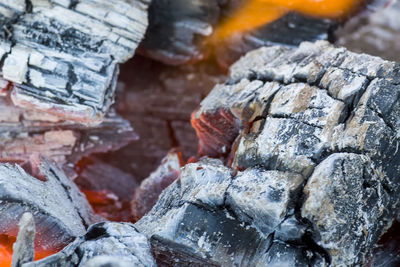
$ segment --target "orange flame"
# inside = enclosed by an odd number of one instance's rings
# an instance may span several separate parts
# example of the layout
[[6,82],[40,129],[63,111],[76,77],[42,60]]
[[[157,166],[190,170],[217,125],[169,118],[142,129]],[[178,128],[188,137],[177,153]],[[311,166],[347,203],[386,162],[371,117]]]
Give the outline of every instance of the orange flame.
[[252,30],[266,24],[278,19],[291,11],[295,11],[302,14],[316,17],[338,19],[346,15],[360,5],[361,0],[247,0],[247,2],[242,6],[227,20],[217,29],[214,37],[218,40],[224,39],[236,33],[240,33]]

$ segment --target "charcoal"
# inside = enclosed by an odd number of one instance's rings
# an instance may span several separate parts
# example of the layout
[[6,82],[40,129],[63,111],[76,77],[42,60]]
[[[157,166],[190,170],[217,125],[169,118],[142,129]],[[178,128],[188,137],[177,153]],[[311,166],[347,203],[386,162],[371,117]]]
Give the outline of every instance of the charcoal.
[[91,224],[102,219],[94,214],[86,199],[73,182],[63,174],[61,170],[57,168],[55,164],[37,155],[32,155],[30,166],[23,166],[35,176],[28,174],[20,165],[0,164],[0,171],[1,175],[0,182],[1,186],[0,195],[0,209],[1,217],[0,224],[1,234],[16,237],[18,232],[17,223],[22,215],[26,212],[32,213],[35,221],[36,227],[35,249],[39,251],[56,251],[60,249],[70,242],[76,237],[85,233],[87,227]]
[[159,196],[163,190],[179,177],[180,172],[179,171],[182,162],[181,155],[180,151],[171,150],[165,157],[161,162],[160,166],[156,170],[150,174],[150,176],[141,182],[140,186],[135,191],[133,198],[131,202],[131,209],[133,217],[135,221],[139,220],[145,214],[150,211],[157,201]]
[[118,91],[116,98],[116,109],[118,113],[134,125],[135,131],[140,137],[139,141],[131,143],[119,150],[105,155],[101,159],[109,164],[133,175],[137,181],[141,181],[149,176],[158,166],[167,153],[173,148],[179,147],[182,152],[182,156],[185,161],[197,153],[197,141],[196,134],[190,123],[190,115],[217,82],[225,82],[226,76],[216,65],[213,61],[201,62],[193,65],[179,66],[168,66],[142,56],[135,55],[134,59],[125,64],[121,68],[120,80],[124,90]]
[[34,239],[36,231],[34,219],[32,213],[24,213],[21,217],[18,226],[19,226],[19,230],[18,234],[17,239],[13,246],[13,256],[12,267],[16,267],[20,266],[24,263],[29,262],[34,260]]
[[16,162],[23,163],[28,161],[31,154],[35,152],[40,153],[53,160],[66,171],[69,177],[75,177],[74,167],[82,158],[94,153],[106,152],[112,150],[116,150],[138,138],[134,132],[129,122],[121,118],[112,110],[106,115],[101,124],[90,128],[63,120],[41,111],[26,110],[13,105],[6,96],[0,98],[0,162]]
[[355,52],[360,52],[367,53],[372,55],[399,62],[400,60],[400,49],[397,44],[400,42],[400,19],[398,15],[400,11],[400,3],[395,1],[382,1],[385,2],[393,2],[393,4],[389,5],[384,8],[380,8],[374,12],[365,12],[351,19],[342,27],[337,30],[334,34],[337,41],[336,43],[345,47]]
[[196,42],[200,38],[204,39],[212,34],[213,28],[219,20],[220,12],[220,4],[221,0],[203,0],[199,1],[193,0],[175,0],[171,1],[165,0],[153,0],[149,8],[149,28],[141,46],[141,50],[144,54],[168,64],[177,65],[204,58],[203,52],[201,46],[203,45]]
[[312,17],[294,12],[290,12],[277,20],[246,33],[237,34],[233,37],[224,39],[220,45],[216,46],[216,56],[220,65],[228,67],[240,58],[240,57],[248,52],[263,46],[284,45],[291,47],[297,47],[301,42],[306,41],[328,40],[332,39],[331,32],[339,25],[339,21],[331,19],[323,19]]
[[399,234],[400,226],[397,220],[391,227],[382,237],[377,246],[374,250],[372,258],[369,263],[369,266],[374,267],[392,267],[399,266],[400,262],[400,245]]
[[[206,158],[182,167],[180,178],[165,190],[152,210],[135,225],[150,238],[153,253],[159,265],[238,266],[357,266],[367,264],[379,239],[392,224],[399,204],[398,157],[400,96],[399,65],[376,57],[351,52],[322,41],[314,43],[304,42],[297,48],[278,46],[261,48],[249,53],[231,67],[230,79],[224,85],[217,85],[194,113],[193,120],[196,125],[201,117],[210,130],[205,134],[197,129],[201,144],[223,152],[229,146],[230,153],[228,162]],[[227,113],[232,114],[237,136],[225,142],[219,142],[222,131],[220,124]]]
[[24,267],[59,266],[141,266],[156,266],[150,251],[149,243],[145,236],[137,231],[133,225],[129,223],[121,223],[105,222],[90,226],[86,234],[78,238],[58,253],[36,262],[27,263],[22,265]]
[[127,2],[121,0],[105,1],[101,0],[91,1],[87,0],[83,1],[43,0],[45,1],[1,1],[0,20],[4,26],[0,31],[0,57],[2,61],[1,69],[3,78],[13,83],[10,87],[13,103],[26,109],[42,110],[57,116],[85,124],[97,124],[101,122],[104,115],[109,108],[113,101],[118,71],[118,63],[122,63],[132,57],[147,28],[147,7],[150,1],[140,0]]
[[79,166],[78,176],[74,181],[85,195],[96,213],[110,220],[117,221],[131,221],[130,202],[138,186],[138,184],[134,176],[103,161],[97,156],[91,156],[79,162]]
[[[179,266],[192,264],[196,266],[244,266],[265,265],[271,263],[271,256],[288,249],[278,249],[279,245],[271,250],[274,229],[293,213],[294,207],[293,198],[303,181],[300,175],[293,174],[276,171],[262,172],[256,169],[249,169],[234,176],[234,172],[223,165],[220,160],[204,159],[197,163],[189,164],[182,168],[180,179],[167,188],[160,197],[159,201],[149,214],[135,224],[138,228],[149,236],[153,253],[156,257],[157,263],[163,266]],[[305,254],[307,248],[293,248],[290,253]],[[301,266],[304,261],[297,259],[295,266]],[[274,262],[283,264],[285,260],[274,259]],[[309,257],[321,257],[311,252]],[[250,179],[254,184],[248,183]]]
[[215,54],[218,61],[223,67],[228,67],[247,52],[259,47],[269,45],[283,44],[289,46],[297,46],[303,41],[325,40],[330,38],[329,33],[338,25],[338,21],[311,17],[293,12],[287,14],[273,22],[246,33],[239,33],[232,37],[228,37],[213,43],[212,36],[223,21],[229,18],[245,1],[241,0],[220,0],[216,1],[210,0],[176,0],[172,1],[162,0],[154,0],[151,4],[149,10],[149,27],[144,40],[140,47],[140,53],[170,65],[179,65],[204,59],[215,49]]

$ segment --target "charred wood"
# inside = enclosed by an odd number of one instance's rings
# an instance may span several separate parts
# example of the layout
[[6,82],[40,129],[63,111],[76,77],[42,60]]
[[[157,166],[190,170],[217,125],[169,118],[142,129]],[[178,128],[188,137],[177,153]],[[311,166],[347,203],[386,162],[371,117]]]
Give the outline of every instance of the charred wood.
[[147,7],[150,1],[140,0],[127,2],[122,0],[104,1],[69,1],[55,0],[33,1],[17,0],[19,1],[1,1],[0,18],[1,23],[0,38],[1,77],[13,83],[10,87],[13,103],[19,106],[36,110],[43,110],[54,115],[81,123],[88,124],[98,124],[113,102],[119,63],[124,62],[132,57],[147,28]]
[[133,197],[138,184],[134,176],[99,159],[99,156],[91,156],[79,162],[79,170],[77,170],[78,176],[74,181],[86,196],[96,213],[111,221],[132,221],[132,216],[130,210],[130,202]]
[[398,15],[400,11],[400,3],[395,1],[389,1],[394,3],[386,8],[380,9],[375,12],[365,12],[351,19],[342,27],[337,30],[334,34],[338,44],[344,46],[353,51],[366,53],[384,58],[389,60],[400,61],[400,49],[397,44],[400,42],[400,19]]
[[179,170],[182,163],[181,153],[173,150],[169,152],[166,156],[161,162],[160,166],[155,171],[151,173],[149,177],[142,181],[140,185],[135,191],[134,196],[131,202],[131,209],[134,221],[138,220],[151,210],[151,209],[156,203],[160,194],[161,194],[164,189],[177,179],[179,178],[180,171]]
[[32,213],[24,213],[21,217],[18,225],[19,229],[18,235],[16,241],[13,246],[13,256],[12,267],[16,267],[20,266],[24,263],[26,263],[34,260],[34,239],[36,231],[34,219]]
[[[23,214],[27,212],[32,213],[36,226],[35,250],[42,252],[54,252],[59,250],[69,243],[76,237],[85,233],[87,227],[91,224],[102,219],[94,214],[90,206],[85,198],[74,183],[59,169],[54,164],[47,160],[36,155],[31,157],[31,166],[23,166],[27,171],[18,165],[4,164],[0,164],[0,211],[1,217],[0,224],[1,234],[16,237],[18,232],[17,224]],[[20,232],[22,236],[17,238],[16,255],[22,256],[20,249],[24,246],[23,238],[29,238],[31,229],[30,223],[26,224],[26,218],[22,220]],[[28,243],[26,249],[30,249]],[[26,260],[24,257],[19,260]],[[24,237],[25,233],[29,235]]]
[[132,142],[119,150],[100,157],[107,163],[133,175],[137,181],[142,181],[152,172],[156,170],[165,156],[173,147],[179,147],[182,152],[182,156],[184,161],[197,154],[197,141],[196,134],[190,123],[191,114],[201,101],[216,84],[226,80],[226,74],[217,67],[214,61],[207,61],[188,66],[168,66],[141,56],[136,57],[121,67],[120,83],[124,85],[124,90],[117,92],[115,110],[123,117],[131,123],[140,139],[136,142]]
[[66,171],[69,177],[74,178],[76,174],[74,170],[76,164],[84,157],[94,153],[106,152],[118,149],[132,141],[137,139],[137,135],[134,132],[129,122],[121,118],[112,109],[103,119],[103,121],[100,125],[89,127],[69,122],[42,111],[28,110],[14,106],[7,96],[0,96],[0,162],[14,162],[23,163],[29,161],[29,158],[32,153],[39,153],[53,160]]
[[204,39],[211,35],[214,27],[217,23],[221,14],[220,3],[225,2],[224,0],[203,0],[199,1],[187,0],[175,0],[171,1],[165,0],[155,0],[150,4],[149,11],[149,28],[140,49],[142,53],[152,58],[168,64],[177,65],[204,58]]
[[154,0],[151,4],[149,10],[149,27],[144,40],[140,47],[140,53],[170,65],[178,65],[203,59],[210,55],[214,49],[219,63],[224,67],[228,67],[248,51],[262,46],[280,44],[291,46],[297,46],[303,41],[327,40],[331,31],[338,25],[337,21],[313,18],[295,13],[291,13],[277,20],[258,29],[221,40],[214,48],[209,39],[214,33],[219,24],[231,15],[245,1],[241,0],[203,0],[199,1],[193,0],[176,0],[172,1],[160,0]]
[[131,266],[152,267],[156,265],[150,251],[149,243],[145,236],[137,231],[133,225],[128,223],[116,223],[106,222],[93,225],[89,228],[86,234],[80,237],[58,253],[39,261],[24,264],[23,267],[62,266],[68,267],[77,266]]
[[[258,49],[248,54],[231,67],[231,78],[226,84],[216,86],[193,116],[195,121],[205,114],[223,110],[234,115],[238,131],[237,139],[232,143],[231,164],[227,167],[215,160],[205,160],[184,166],[180,178],[165,190],[150,213],[135,225],[150,238],[153,252],[160,264],[174,265],[185,264],[250,266],[254,265],[327,266],[349,266],[366,264],[377,242],[393,222],[399,202],[398,174],[400,170],[398,157],[399,93],[398,64],[363,54],[356,54],[324,42],[303,43],[296,49],[279,46]],[[209,131],[207,140],[204,135],[198,134],[204,144],[217,144],[219,131]],[[217,118],[206,122],[218,130]]]

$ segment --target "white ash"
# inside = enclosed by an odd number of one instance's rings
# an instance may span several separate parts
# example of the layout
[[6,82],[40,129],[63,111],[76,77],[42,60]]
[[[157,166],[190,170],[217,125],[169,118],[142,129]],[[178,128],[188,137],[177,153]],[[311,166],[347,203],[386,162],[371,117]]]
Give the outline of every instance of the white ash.
[[15,104],[24,108],[41,110],[85,124],[98,124],[113,101],[118,71],[118,63],[122,63],[132,57],[147,28],[147,7],[150,1],[140,0],[128,2],[122,0],[104,1],[99,0],[93,1],[46,0],[38,1],[10,1],[2,0],[0,4],[0,21],[4,25],[0,33],[0,46],[1,70],[5,79],[14,83],[12,90],[12,99]]

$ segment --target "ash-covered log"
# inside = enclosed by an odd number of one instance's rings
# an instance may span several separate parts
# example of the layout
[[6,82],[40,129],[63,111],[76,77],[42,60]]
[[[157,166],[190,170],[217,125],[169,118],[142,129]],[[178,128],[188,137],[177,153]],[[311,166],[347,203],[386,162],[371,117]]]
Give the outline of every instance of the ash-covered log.
[[336,43],[349,49],[355,52],[361,52],[395,61],[400,62],[400,47],[397,45],[400,41],[400,18],[398,15],[400,12],[400,1],[382,1],[392,4],[373,12],[365,12],[351,19],[342,27],[337,30],[334,34],[337,41]]
[[[39,258],[58,251],[68,244],[77,237],[84,234],[88,226],[103,219],[95,214],[84,196],[78,189],[76,185],[59,169],[52,162],[34,154],[31,158],[30,165],[23,166],[7,164],[0,164],[0,235],[4,237],[15,238],[18,232],[17,224],[21,217],[26,211],[33,215],[36,226],[35,248],[36,252],[36,257]],[[0,247],[8,245],[0,243]]]
[[[299,48],[293,49],[282,47],[261,48],[248,54],[231,68],[231,78],[226,84],[217,86],[203,102],[193,118],[194,122],[209,113],[221,115],[204,122],[212,129],[219,129],[219,122],[227,112],[233,115],[238,133],[235,142],[230,141],[231,165],[225,166],[219,161],[207,159],[184,167],[178,180],[166,189],[151,212],[136,223],[137,228],[150,238],[153,252],[160,265],[227,265],[250,266],[256,265],[297,266],[349,266],[367,264],[375,245],[394,220],[399,201],[399,163],[398,136],[400,104],[400,65],[363,54],[356,54],[323,42],[301,44]],[[221,138],[219,131],[209,130],[206,135],[198,134],[202,145],[216,146],[225,142],[214,142]],[[215,151],[225,151],[221,147]]]
[[23,163],[29,161],[29,158],[32,153],[39,153],[53,160],[66,171],[69,177],[74,178],[76,175],[74,170],[76,165],[82,158],[94,153],[106,152],[116,150],[134,140],[137,140],[137,136],[134,132],[129,122],[118,116],[112,109],[105,116],[102,123],[96,126],[88,127],[70,122],[42,111],[28,110],[14,106],[7,96],[0,96],[0,162],[14,162]]
[[119,0],[108,1],[104,0],[89,1],[59,0],[27,1],[23,0],[10,1],[2,0],[0,12],[0,41],[1,77],[13,83],[10,87],[12,99],[15,105],[31,109],[46,111],[51,114],[86,124],[97,124],[102,121],[103,116],[113,102],[119,63],[124,62],[132,57],[147,28],[147,12],[148,0],[123,1]]
[[65,267],[82,266],[94,267],[101,266],[124,267],[130,266],[151,267],[157,266],[150,252],[150,246],[147,239],[143,234],[139,233],[133,225],[129,223],[116,223],[106,222],[93,225],[89,228],[86,234],[80,237],[58,253],[39,261],[23,264],[22,267],[32,267],[61,266]]

